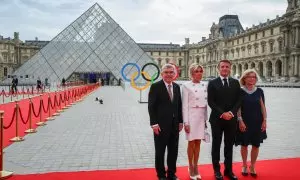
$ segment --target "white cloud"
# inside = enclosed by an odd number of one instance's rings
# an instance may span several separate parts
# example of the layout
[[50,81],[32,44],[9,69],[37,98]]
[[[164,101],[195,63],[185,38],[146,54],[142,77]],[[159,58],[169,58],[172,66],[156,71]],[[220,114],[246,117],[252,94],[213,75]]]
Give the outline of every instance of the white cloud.
[[[98,0],[99,5],[110,14],[113,19],[137,42],[168,43],[170,42],[183,44],[185,37],[190,37],[192,43],[200,41],[202,36],[208,36],[210,27],[214,21],[218,24],[218,19],[225,14],[238,14],[244,28],[253,24],[259,24],[259,22],[266,22],[267,19],[274,19],[277,14],[281,16],[285,11],[287,5],[286,1],[278,0],[125,0]],[[0,34],[6,36],[12,36],[14,31],[19,31],[22,40],[32,39],[37,36],[41,39],[46,40],[50,40],[78,17],[97,1],[93,0],[62,0],[58,1],[48,0],[16,0],[12,1],[4,0],[0,5],[0,22],[1,20]],[[13,6],[16,11],[9,11]]]

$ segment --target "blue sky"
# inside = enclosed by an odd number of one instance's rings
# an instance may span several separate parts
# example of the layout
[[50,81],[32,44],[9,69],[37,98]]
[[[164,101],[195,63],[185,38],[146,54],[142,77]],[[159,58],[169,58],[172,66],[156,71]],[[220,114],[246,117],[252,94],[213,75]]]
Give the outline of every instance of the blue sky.
[[13,32],[20,32],[20,40],[32,40],[37,37],[41,40],[50,40],[78,17],[91,6],[97,2],[136,42],[151,43],[173,43],[184,44],[184,37],[189,37],[192,43],[200,41],[202,36],[208,37],[209,32],[212,22],[218,22],[219,17],[228,14],[237,14],[244,28],[259,24],[261,22],[266,22],[268,18],[273,20],[277,15],[282,16],[285,12],[287,5],[287,1],[283,0],[0,0],[0,35],[7,37],[13,37]]

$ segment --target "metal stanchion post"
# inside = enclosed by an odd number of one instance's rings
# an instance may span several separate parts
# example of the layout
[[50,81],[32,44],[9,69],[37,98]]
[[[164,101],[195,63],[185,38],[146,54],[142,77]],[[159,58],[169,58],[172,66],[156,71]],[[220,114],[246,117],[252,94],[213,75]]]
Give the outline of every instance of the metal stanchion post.
[[32,108],[33,104],[32,103],[31,98],[29,98],[29,107],[30,105],[29,112],[29,129],[25,130],[25,133],[36,133],[37,131],[37,130],[32,128]]
[[4,111],[0,111],[0,132],[1,130],[0,135],[1,135],[0,140],[0,179],[5,179],[11,177],[13,174],[13,172],[3,170],[3,125]]
[[51,116],[51,109],[50,102],[51,100],[50,93],[48,93],[48,113],[49,113],[47,118],[45,118],[49,121],[50,120],[54,120],[55,118]]
[[42,126],[46,125],[46,123],[42,121],[42,110],[43,112],[42,106],[43,100],[42,99],[42,95],[40,95],[40,105],[39,112],[40,110],[39,114],[40,112],[40,118],[39,122],[36,123],[37,126]]
[[15,142],[17,142],[24,141],[24,137],[22,137],[18,136],[18,132],[19,128],[18,119],[19,108],[18,101],[14,101],[16,102],[15,113],[16,113],[15,115],[15,119],[16,125],[15,123],[16,129],[16,136],[14,138],[10,139],[10,141]]

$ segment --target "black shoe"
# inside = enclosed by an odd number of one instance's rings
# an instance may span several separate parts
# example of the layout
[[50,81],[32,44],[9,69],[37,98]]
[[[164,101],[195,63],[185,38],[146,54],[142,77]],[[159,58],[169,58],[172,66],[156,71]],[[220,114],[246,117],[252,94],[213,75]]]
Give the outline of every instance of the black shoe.
[[221,172],[215,172],[214,176],[215,174],[215,179],[218,180],[223,180],[223,176],[222,176]]
[[231,180],[238,180],[237,176],[234,176],[236,175],[232,172],[226,172],[225,170],[224,175],[225,176],[227,177]]
[[157,179],[159,180],[168,180],[164,177],[160,177],[160,178]]
[[168,180],[179,180],[179,178],[175,175],[171,176],[172,177],[168,176],[167,179]]

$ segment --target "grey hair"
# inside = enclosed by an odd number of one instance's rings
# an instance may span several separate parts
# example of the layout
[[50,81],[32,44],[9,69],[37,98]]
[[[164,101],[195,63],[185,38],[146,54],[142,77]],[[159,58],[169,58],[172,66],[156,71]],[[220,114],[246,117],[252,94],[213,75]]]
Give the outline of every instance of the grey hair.
[[200,68],[204,71],[203,67],[199,64],[198,63],[194,63],[190,65],[189,70],[189,76],[191,80],[192,78],[192,74],[196,69]]
[[167,69],[173,68],[171,69],[175,70],[173,71],[176,72],[176,69],[174,65],[167,63],[168,64],[163,65],[161,69],[161,72],[163,72]]
[[258,80],[258,73],[254,70],[256,69],[248,69],[244,71],[241,76],[239,80],[240,83],[243,87],[245,84],[245,79],[247,75],[251,73],[255,73],[256,77],[256,83]]

